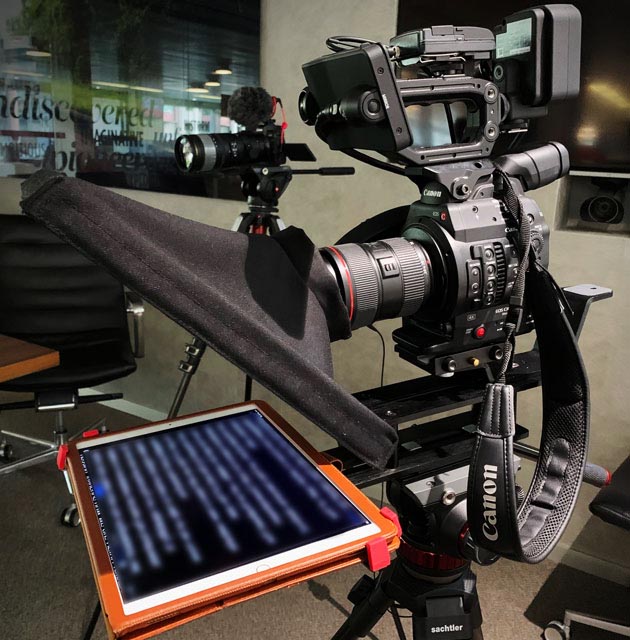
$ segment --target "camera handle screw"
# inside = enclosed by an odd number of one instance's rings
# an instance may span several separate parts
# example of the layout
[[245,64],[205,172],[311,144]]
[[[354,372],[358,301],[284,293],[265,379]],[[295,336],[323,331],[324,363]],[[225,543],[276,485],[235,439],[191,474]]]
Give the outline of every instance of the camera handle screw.
[[447,488],[443,493],[441,499],[442,503],[446,506],[451,506],[455,502],[457,495],[453,489]]
[[454,197],[458,200],[464,200],[468,199],[471,194],[471,187],[467,182],[467,178],[458,178],[453,181],[452,186],[452,192]]

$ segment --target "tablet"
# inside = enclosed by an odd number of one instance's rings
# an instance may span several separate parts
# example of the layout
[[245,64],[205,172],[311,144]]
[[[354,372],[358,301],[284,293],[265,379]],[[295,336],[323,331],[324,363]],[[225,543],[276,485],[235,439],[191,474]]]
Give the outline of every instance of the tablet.
[[255,575],[362,540],[379,533],[381,529],[329,478],[295,440],[290,437],[255,403],[106,435],[76,444],[76,452],[87,484],[122,605],[125,617]]

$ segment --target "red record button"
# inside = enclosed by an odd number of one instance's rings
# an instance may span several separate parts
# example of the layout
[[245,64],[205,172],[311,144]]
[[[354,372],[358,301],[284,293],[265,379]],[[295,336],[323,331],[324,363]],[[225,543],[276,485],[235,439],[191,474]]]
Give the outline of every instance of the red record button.
[[474,336],[476,339],[480,339],[484,338],[486,334],[486,330],[484,326],[482,325],[477,327],[476,327],[473,332]]

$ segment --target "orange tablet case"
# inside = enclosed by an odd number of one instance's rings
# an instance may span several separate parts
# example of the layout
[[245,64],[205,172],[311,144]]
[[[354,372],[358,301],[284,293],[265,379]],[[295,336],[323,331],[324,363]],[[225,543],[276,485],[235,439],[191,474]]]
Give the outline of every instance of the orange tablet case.
[[[379,534],[306,558],[188,596],[130,615],[124,615],[121,599],[84,472],[75,443],[69,444],[66,463],[81,520],[88,551],[102,606],[109,637],[139,640],[151,637],[174,627],[240,602],[361,562],[368,562],[368,550],[380,555],[381,564],[387,563],[387,555],[398,547],[400,531],[397,521],[387,509],[382,512],[334,466],[333,462],[316,450],[289,425],[266,402],[254,401],[192,415],[212,417],[214,412],[254,405],[299,446],[305,454],[313,460],[321,471],[381,530]],[[192,416],[183,416],[173,420],[166,420],[155,424],[162,424]],[[373,569],[383,568],[372,564]],[[134,428],[123,431],[133,432]]]

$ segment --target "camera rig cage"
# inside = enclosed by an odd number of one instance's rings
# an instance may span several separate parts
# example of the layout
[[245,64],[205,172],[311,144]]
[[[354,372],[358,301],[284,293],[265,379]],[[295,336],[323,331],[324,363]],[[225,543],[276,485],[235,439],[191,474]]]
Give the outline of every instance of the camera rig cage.
[[[532,8],[513,14],[492,31],[481,27],[434,26],[396,36],[386,45],[357,38],[337,37],[328,39],[327,44],[336,52],[305,64],[303,69],[308,85],[300,97],[300,111],[304,122],[315,125],[317,133],[332,149],[344,151],[358,149],[377,151],[404,165],[417,166],[486,157],[490,155],[501,131],[523,131],[528,119],[545,115],[549,102],[578,95],[580,73],[581,15],[573,5],[559,4]],[[418,106],[426,106],[442,102],[451,141],[446,144],[423,144],[418,138],[418,129],[431,124]]]

